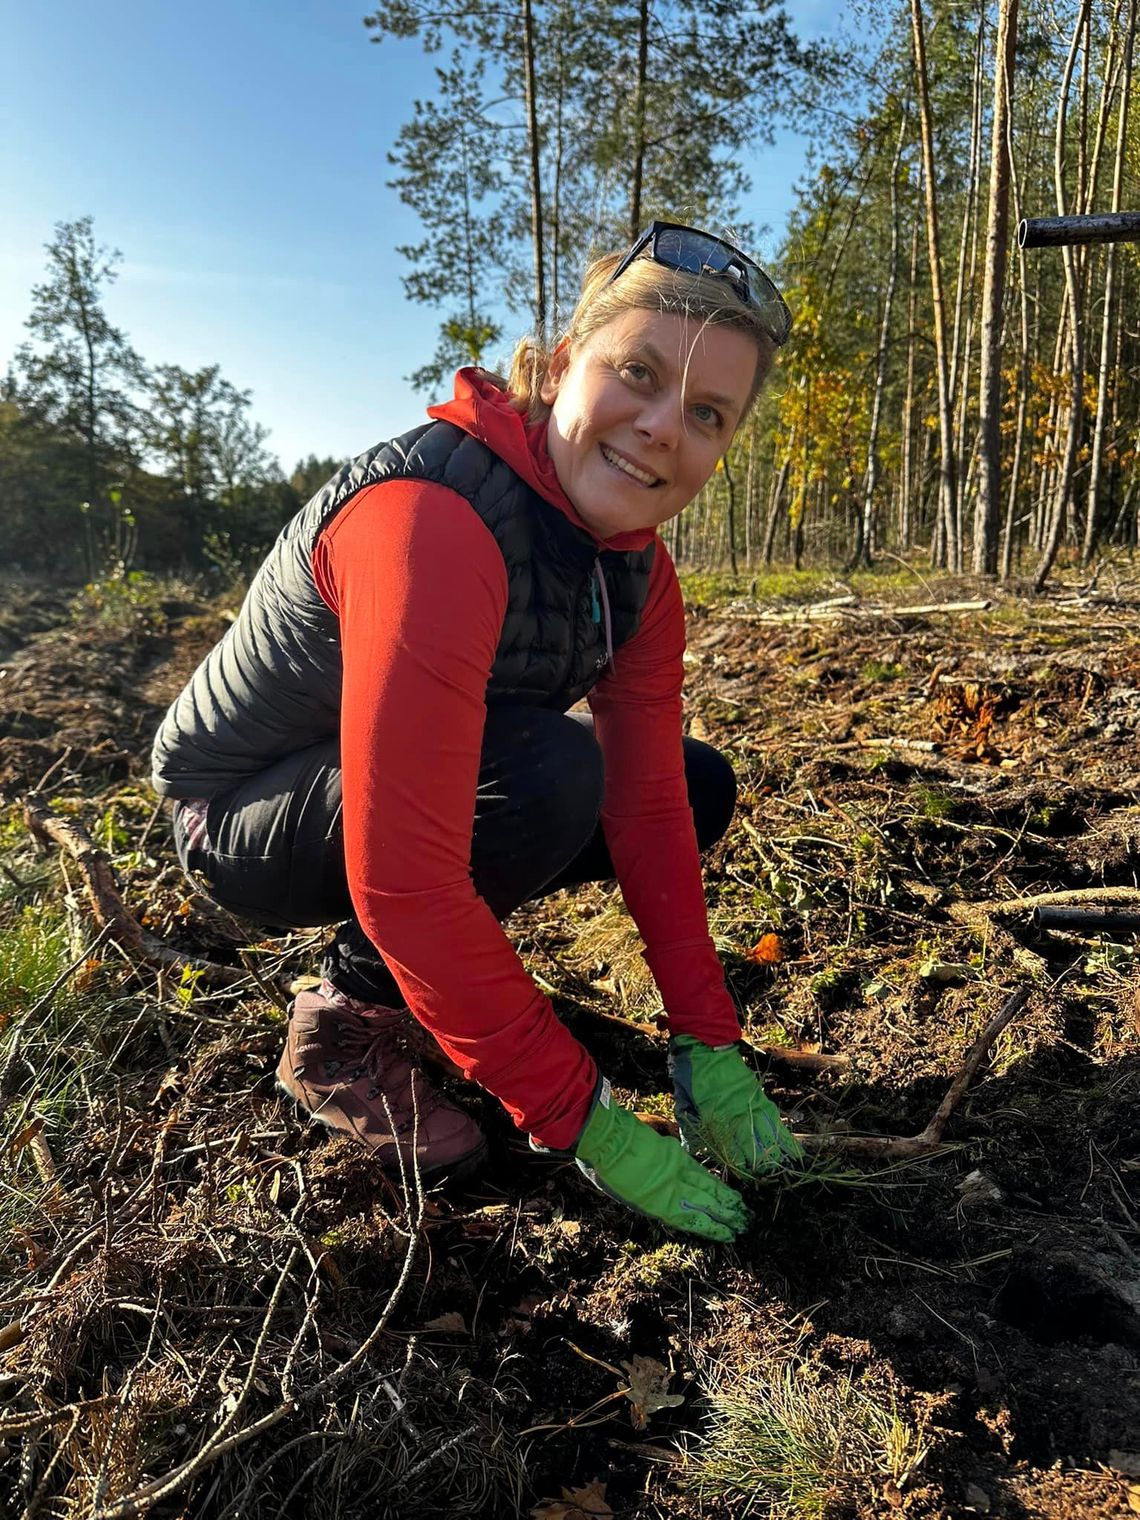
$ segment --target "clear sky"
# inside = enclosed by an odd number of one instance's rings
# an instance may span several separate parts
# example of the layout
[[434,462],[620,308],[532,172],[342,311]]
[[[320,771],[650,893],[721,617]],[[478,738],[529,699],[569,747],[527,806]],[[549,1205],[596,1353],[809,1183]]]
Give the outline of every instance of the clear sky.
[[[386,186],[388,151],[415,98],[431,95],[435,74],[416,43],[373,45],[362,23],[363,0],[106,0],[53,0],[49,5],[0,1],[0,371],[24,336],[30,288],[44,273],[43,247],[57,222],[92,214],[97,241],[123,251],[119,275],[104,304],[145,360],[190,368],[217,363],[230,383],[253,392],[252,416],[271,430],[269,444],[287,470],[308,453],[346,457],[419,421],[424,403],[402,378],[434,351],[437,314],[404,300],[396,245],[418,236],[418,223]],[[784,134],[750,166],[756,189],[743,210],[747,220],[774,228],[760,257],[776,243],[803,160],[804,142]],[[835,0],[789,0],[788,8],[804,36],[834,35],[845,8]]]

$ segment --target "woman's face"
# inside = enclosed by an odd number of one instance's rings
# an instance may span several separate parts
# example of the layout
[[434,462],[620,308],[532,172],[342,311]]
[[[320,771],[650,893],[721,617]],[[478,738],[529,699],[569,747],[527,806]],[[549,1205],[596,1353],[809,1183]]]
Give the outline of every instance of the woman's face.
[[557,348],[540,395],[552,407],[547,444],[560,484],[580,517],[600,540],[631,530],[655,528],[674,517],[696,496],[727,449],[751,393],[758,361],[758,345],[742,331],[728,326],[705,326],[699,319],[630,309],[576,345]]

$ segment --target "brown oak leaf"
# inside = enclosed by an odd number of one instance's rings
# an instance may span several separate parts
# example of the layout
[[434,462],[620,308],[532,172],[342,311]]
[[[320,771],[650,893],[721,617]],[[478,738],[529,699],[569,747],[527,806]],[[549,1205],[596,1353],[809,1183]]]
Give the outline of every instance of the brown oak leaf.
[[574,1491],[563,1487],[561,1500],[545,1501],[531,1510],[532,1520],[613,1520],[613,1513],[605,1499],[605,1482],[596,1481]]

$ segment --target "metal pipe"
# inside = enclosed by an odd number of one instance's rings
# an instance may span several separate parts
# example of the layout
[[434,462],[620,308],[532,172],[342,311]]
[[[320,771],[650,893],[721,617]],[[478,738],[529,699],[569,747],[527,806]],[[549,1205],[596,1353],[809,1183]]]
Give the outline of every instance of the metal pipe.
[[1045,905],[1035,909],[1033,913],[1034,926],[1044,930],[1069,930],[1088,935],[1099,933],[1140,933],[1140,910],[1056,905]]
[[1017,237],[1019,248],[1030,248],[1131,241],[1140,240],[1140,212],[1116,212],[1044,218],[1024,219],[1019,223]]

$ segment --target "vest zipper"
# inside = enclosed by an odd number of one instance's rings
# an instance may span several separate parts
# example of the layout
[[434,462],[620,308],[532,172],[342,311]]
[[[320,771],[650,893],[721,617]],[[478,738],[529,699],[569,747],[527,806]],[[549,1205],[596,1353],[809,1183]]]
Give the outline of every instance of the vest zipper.
[[604,621],[605,637],[605,653],[597,658],[596,668],[600,670],[613,665],[612,621],[611,612],[604,574],[599,556],[594,563],[591,584],[591,613],[593,621],[596,625]]

